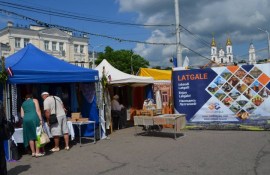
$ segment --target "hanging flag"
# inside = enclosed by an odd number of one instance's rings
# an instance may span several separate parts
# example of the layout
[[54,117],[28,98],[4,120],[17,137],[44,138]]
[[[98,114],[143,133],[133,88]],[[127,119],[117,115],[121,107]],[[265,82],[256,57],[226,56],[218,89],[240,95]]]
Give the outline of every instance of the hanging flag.
[[108,76],[109,81],[111,81],[111,75]]
[[189,65],[189,59],[186,55],[183,65],[183,67],[188,67]]
[[173,57],[173,66],[176,67],[177,67],[177,58]]
[[14,75],[12,70],[9,66],[7,69],[7,72],[9,76],[13,76]]

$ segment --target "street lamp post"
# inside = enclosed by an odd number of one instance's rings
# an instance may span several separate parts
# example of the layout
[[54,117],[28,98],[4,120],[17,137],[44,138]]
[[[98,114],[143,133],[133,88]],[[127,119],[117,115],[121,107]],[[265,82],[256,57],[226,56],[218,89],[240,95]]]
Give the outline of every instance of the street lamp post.
[[264,32],[267,34],[268,44],[268,59],[270,59],[270,41],[269,32],[266,30],[264,30],[260,28],[257,29]]
[[95,64],[95,48],[97,48],[103,46],[102,43],[101,45],[95,46],[94,47],[90,45],[93,49],[92,50],[92,61],[93,61],[92,65],[92,69],[94,69],[96,67]]
[[133,59],[132,58],[134,55],[133,51],[130,59],[131,63],[131,74],[133,74],[133,63],[132,65]]

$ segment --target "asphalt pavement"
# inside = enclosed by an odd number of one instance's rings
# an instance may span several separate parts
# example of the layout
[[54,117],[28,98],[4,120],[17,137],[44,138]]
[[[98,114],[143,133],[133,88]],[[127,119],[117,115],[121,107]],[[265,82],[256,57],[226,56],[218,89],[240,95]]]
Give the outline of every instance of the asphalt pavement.
[[81,147],[76,140],[72,142],[72,148],[68,151],[64,150],[54,153],[47,153],[44,157],[34,158],[27,154],[23,155],[19,161],[8,163],[8,171],[9,175],[102,175],[131,175],[135,174],[148,175],[191,175],[213,175],[237,175],[241,174],[248,175],[266,175],[270,173],[270,131],[226,131],[204,130],[184,130],[178,134],[178,138],[175,140],[173,135],[170,131],[165,129],[161,132],[146,134],[141,134],[135,137],[135,129],[132,127],[113,132],[108,140],[99,140],[94,144],[85,139]]

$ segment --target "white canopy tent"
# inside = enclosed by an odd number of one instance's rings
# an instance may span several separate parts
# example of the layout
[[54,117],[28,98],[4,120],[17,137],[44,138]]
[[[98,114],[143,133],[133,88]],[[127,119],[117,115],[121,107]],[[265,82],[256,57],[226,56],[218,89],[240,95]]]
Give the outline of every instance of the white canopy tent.
[[112,66],[105,58],[104,60],[94,69],[99,71],[99,76],[101,80],[103,69],[104,67],[105,69],[105,74],[108,79],[111,82],[108,84],[113,85],[123,85],[128,84],[132,86],[141,86],[149,84],[154,83],[154,79],[151,77],[145,77],[128,74],[121,71]]
[[[132,86],[146,86],[146,85],[154,83],[154,79],[151,77],[147,77],[137,76],[125,73],[119,70],[114,67],[105,59],[94,69],[98,70],[100,81],[103,75],[103,69],[110,86],[123,86],[127,85]],[[103,107],[100,108],[100,118],[101,128],[103,131],[103,135],[102,133],[101,139],[105,139],[106,137],[105,132],[105,128],[109,130],[110,122],[110,105],[106,105],[106,109],[105,107],[105,103],[108,103],[109,100],[106,98],[103,100],[107,100],[107,102],[103,101],[103,104],[99,104]],[[100,93],[104,92],[103,91],[102,86],[100,86]],[[106,114],[106,122],[105,119],[105,112]],[[100,97],[102,96],[101,94]]]

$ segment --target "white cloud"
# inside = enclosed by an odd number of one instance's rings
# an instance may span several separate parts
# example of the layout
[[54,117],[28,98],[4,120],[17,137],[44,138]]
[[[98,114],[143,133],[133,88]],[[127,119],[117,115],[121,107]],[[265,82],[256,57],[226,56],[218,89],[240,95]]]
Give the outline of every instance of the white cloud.
[[[264,28],[269,30],[270,9],[270,2],[267,0],[205,0],[196,1],[184,0],[179,1],[180,7],[180,23],[185,27],[205,41],[211,43],[212,33],[214,33],[216,41],[224,45],[229,34],[234,45],[246,43],[248,46],[251,41],[260,42],[265,39],[265,35],[256,28],[259,27]],[[151,24],[165,24],[175,23],[174,8],[174,0],[121,0],[117,0],[120,6],[119,12],[134,12],[138,14],[138,19],[136,21]],[[168,61],[169,57],[176,55],[176,50],[174,46],[163,46],[149,45],[145,46],[137,45],[135,51],[150,61],[151,66],[160,65],[167,67],[171,64]],[[209,58],[210,50],[206,45],[202,44],[200,40],[186,32],[181,33],[181,41],[186,45],[195,51]],[[175,42],[175,37],[170,34],[173,30],[148,28],[148,30],[152,30],[152,34],[147,39],[148,42]],[[187,55],[190,59],[190,63],[198,63],[198,60],[205,63],[205,59],[189,51]],[[235,54],[246,52],[246,51],[233,49]],[[183,54],[183,58],[187,56]]]
[[[183,0],[179,1],[180,7],[180,20],[181,24],[195,34],[199,36],[199,38],[191,35],[187,32],[181,33],[181,41],[191,49],[206,57],[210,57],[210,46],[201,43],[201,39],[209,43],[211,42],[212,34],[213,32],[217,42],[221,44],[221,46],[225,45],[226,39],[229,35],[231,38],[234,45],[246,43],[248,46],[251,41],[260,42],[261,40],[265,40],[265,35],[258,30],[257,27],[265,28],[269,27],[270,11],[269,12],[270,4],[269,0],[202,0],[198,1]],[[159,0],[135,0],[117,0],[120,6],[120,12],[135,12],[139,15],[137,21],[149,24],[164,24],[175,23],[174,8],[174,0],[169,1]],[[138,44],[134,50],[145,58],[150,61],[151,66],[170,66],[169,57],[176,55],[176,51],[175,46],[167,46],[145,45],[143,46]],[[153,28],[152,33],[146,41],[151,42],[175,42],[175,36],[167,33],[175,29],[166,30],[162,29],[157,30]],[[203,58],[191,51],[183,53],[183,59],[186,55],[190,58],[190,62],[195,64],[207,62],[207,59]],[[248,51],[248,49],[244,50],[246,51],[234,49],[235,54],[243,53]]]

